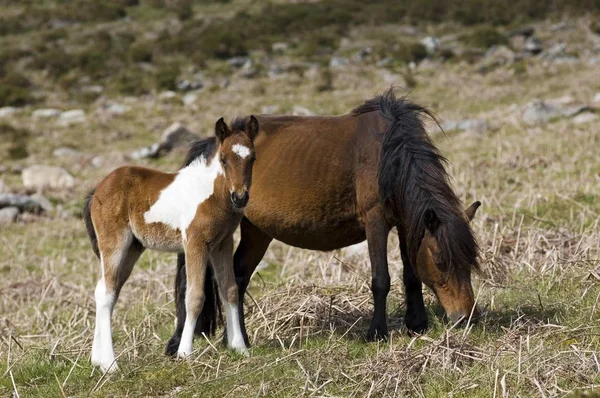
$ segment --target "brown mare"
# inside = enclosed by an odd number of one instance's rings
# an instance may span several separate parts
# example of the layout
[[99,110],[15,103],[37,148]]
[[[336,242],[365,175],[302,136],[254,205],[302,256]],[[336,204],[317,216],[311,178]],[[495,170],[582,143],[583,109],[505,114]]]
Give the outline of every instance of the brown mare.
[[167,173],[140,167],[122,167],[109,174],[88,197],[85,206],[85,220],[94,251],[101,261],[102,275],[95,290],[96,308],[96,321],[91,360],[105,371],[117,370],[112,342],[110,317],[121,288],[129,276],[136,261],[146,248],[161,251],[184,252],[187,266],[187,282],[185,300],[186,318],[178,354],[183,357],[191,354],[196,321],[203,307],[205,278],[207,263],[211,262],[211,283],[213,271],[221,294],[225,297],[229,346],[239,352],[247,354],[238,314],[238,290],[234,277],[232,260],[233,252],[233,233],[239,224],[249,197],[255,153],[253,142],[258,132],[258,121],[251,116],[247,123],[243,120],[234,121],[231,131],[222,118],[216,123],[216,140],[211,138],[195,143],[193,156],[186,160],[187,166],[176,173]]
[[[431,288],[438,298],[450,320],[475,319],[477,315],[471,281],[471,271],[478,268],[478,247],[469,224],[480,202],[475,203],[465,212],[450,185],[444,166],[445,161],[426,133],[420,116],[431,114],[428,110],[403,98],[397,99],[392,90],[368,101],[346,115],[305,117],[262,115],[258,117],[261,129],[254,143],[258,159],[253,171],[251,198],[241,224],[241,241],[234,255],[234,268],[239,291],[238,295],[240,316],[244,338],[248,344],[243,315],[243,298],[252,275],[273,239],[301,248],[328,251],[351,245],[367,239],[372,271],[372,291],[374,298],[374,312],[367,335],[368,340],[387,337],[386,300],[390,287],[387,257],[388,234],[394,226],[398,232],[406,297],[406,326],[410,331],[422,332],[429,326],[422,295],[422,282]],[[219,297],[208,277],[205,286],[207,301],[195,332],[215,333]],[[167,346],[167,354],[174,354],[183,329],[185,312],[182,302],[185,292],[184,259],[180,256],[176,287],[178,322],[176,331]]]

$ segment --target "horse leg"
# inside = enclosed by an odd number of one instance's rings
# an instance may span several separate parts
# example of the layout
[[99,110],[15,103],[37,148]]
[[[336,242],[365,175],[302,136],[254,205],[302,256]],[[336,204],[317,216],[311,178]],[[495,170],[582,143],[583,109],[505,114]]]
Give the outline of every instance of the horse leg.
[[422,283],[415,273],[414,265],[409,258],[406,241],[402,227],[397,227],[400,246],[401,256],[403,264],[403,279],[405,290],[406,310],[405,323],[409,332],[423,333],[428,327],[428,321],[423,298]]
[[188,231],[188,242],[185,249],[186,275],[187,282],[186,287],[185,303],[186,311],[186,318],[177,354],[179,357],[184,358],[192,354],[193,348],[193,340],[196,323],[203,306],[204,300],[204,282],[206,271],[208,256],[208,247],[204,239],[203,239],[195,233],[190,234]]
[[233,259],[235,277],[238,288],[238,310],[241,330],[246,347],[250,345],[245,325],[244,308],[244,297],[252,275],[266,252],[272,240],[272,238],[265,234],[251,223],[247,218],[244,217],[240,225],[241,239]]
[[248,351],[242,334],[238,308],[239,303],[238,296],[238,287],[235,280],[232,257],[233,251],[233,237],[231,235],[221,243],[220,247],[212,252],[211,257],[213,264],[213,268],[221,296],[224,298],[224,303],[226,314],[226,327],[228,347],[244,355],[248,355]]
[[374,301],[374,312],[366,338],[369,342],[378,339],[386,339],[388,334],[387,325],[386,301],[390,288],[390,278],[388,269],[387,254],[387,244],[389,228],[383,216],[381,209],[377,208],[368,213],[365,222],[365,227],[372,273],[372,285],[371,285]]
[[99,242],[102,276],[95,289],[96,311],[96,318],[91,360],[93,365],[97,365],[104,371],[112,372],[118,369],[115,359],[112,340],[111,321],[112,313],[119,294],[122,287],[130,275],[134,265],[144,249],[134,238],[130,230],[124,230],[121,238],[107,242]]

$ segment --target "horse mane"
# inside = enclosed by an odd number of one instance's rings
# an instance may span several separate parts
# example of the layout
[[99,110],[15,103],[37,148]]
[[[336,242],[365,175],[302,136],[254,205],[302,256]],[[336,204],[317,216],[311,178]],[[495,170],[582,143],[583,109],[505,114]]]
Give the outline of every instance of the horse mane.
[[208,160],[212,158],[216,151],[217,147],[216,137],[212,136],[210,137],[204,138],[194,142],[190,146],[188,152],[183,163],[182,168],[189,166],[193,161],[203,156]]
[[409,256],[416,265],[416,256],[426,229],[424,219],[427,212],[434,211],[439,221],[439,226],[432,232],[438,244],[440,251],[450,270],[469,266],[478,269],[478,245],[463,211],[462,204],[452,189],[445,167],[447,160],[443,157],[426,132],[422,118],[425,115],[437,120],[429,110],[402,97],[397,99],[392,88],[384,94],[369,100],[352,111],[353,115],[379,110],[383,116],[390,123],[383,138],[380,163],[378,174],[381,200],[386,208],[391,208],[405,229]]
[[247,118],[243,117],[236,117],[231,123],[231,129],[234,134],[241,132],[246,130]]

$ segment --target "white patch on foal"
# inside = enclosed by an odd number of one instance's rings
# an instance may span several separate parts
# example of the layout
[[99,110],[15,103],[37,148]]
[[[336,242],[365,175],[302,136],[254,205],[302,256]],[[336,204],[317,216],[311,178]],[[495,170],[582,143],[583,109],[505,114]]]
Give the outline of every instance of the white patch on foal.
[[236,144],[232,146],[232,151],[237,154],[237,155],[243,159],[244,159],[251,154],[249,153],[251,153],[249,148],[243,145],[239,144]]
[[181,230],[183,239],[186,240],[186,230],[196,215],[197,207],[214,193],[214,182],[219,174],[224,174],[216,153],[209,165],[204,155],[195,160],[188,166],[178,172],[173,182],[164,189],[157,200],[144,215],[146,223],[157,222],[167,224],[172,228]]
[[227,335],[228,343],[229,347],[237,352],[246,356],[250,356],[248,350],[245,344],[241,330],[238,308],[238,304],[225,303],[226,315],[227,331]]

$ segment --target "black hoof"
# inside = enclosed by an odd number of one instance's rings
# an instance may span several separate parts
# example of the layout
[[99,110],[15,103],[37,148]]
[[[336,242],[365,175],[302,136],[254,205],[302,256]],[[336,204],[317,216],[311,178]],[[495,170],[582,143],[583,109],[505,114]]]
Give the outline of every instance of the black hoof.
[[406,319],[406,326],[410,335],[415,333],[419,334],[423,334],[428,328],[428,320],[426,316],[411,316],[407,314]]
[[388,335],[388,334],[387,330],[369,329],[369,330],[366,336],[365,335],[365,340],[368,342],[383,341],[387,341]]
[[168,356],[174,357],[177,353],[180,343],[181,335],[176,332],[170,339],[166,345],[165,354]]

